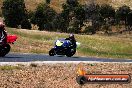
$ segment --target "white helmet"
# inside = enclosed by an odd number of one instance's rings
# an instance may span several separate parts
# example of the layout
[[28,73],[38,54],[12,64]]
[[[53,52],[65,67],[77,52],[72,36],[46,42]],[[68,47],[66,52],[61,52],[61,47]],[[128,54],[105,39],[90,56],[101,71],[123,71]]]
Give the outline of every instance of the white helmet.
[[70,38],[74,38],[74,34],[70,34],[69,37]]
[[0,22],[0,29],[3,29],[5,26],[3,22]]

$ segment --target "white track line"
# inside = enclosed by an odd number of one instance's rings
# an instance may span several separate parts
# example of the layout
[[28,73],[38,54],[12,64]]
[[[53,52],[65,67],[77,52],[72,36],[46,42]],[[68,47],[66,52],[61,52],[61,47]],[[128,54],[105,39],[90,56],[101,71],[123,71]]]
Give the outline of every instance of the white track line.
[[37,61],[33,62],[0,62],[0,65],[16,65],[20,64],[24,65],[37,64],[41,65],[46,64],[73,64],[86,63],[102,63],[100,64],[105,63],[109,63],[116,64],[114,63],[123,64],[132,64],[132,62],[106,62],[92,61]]

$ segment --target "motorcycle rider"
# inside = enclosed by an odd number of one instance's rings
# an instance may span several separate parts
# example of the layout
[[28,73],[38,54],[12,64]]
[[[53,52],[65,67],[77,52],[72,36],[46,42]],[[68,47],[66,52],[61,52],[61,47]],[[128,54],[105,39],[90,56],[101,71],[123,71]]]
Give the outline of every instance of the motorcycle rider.
[[76,48],[76,40],[74,36],[74,34],[70,34],[68,38],[64,39],[66,40],[70,40],[72,44],[71,43],[71,48]]
[[5,24],[4,26],[3,22],[0,22],[0,45],[7,42],[7,38],[6,40],[7,37],[7,34],[5,28]]

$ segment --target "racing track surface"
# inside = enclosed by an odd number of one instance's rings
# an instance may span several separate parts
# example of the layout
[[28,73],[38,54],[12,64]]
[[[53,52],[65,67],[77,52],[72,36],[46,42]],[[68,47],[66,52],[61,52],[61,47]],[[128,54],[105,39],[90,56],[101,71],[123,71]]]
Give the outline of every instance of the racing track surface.
[[62,62],[69,61],[77,61],[75,62],[79,61],[86,62],[84,61],[91,62],[95,62],[93,61],[98,62],[127,62],[132,63],[132,60],[128,59],[130,60],[126,59],[112,59],[98,58],[84,57],[79,57],[75,56],[71,57],[61,56],[52,56],[41,54],[19,54],[11,53],[9,54],[4,57],[0,57],[0,63],[3,62],[33,62],[38,61],[43,62],[50,61],[54,62],[55,61],[64,61]]

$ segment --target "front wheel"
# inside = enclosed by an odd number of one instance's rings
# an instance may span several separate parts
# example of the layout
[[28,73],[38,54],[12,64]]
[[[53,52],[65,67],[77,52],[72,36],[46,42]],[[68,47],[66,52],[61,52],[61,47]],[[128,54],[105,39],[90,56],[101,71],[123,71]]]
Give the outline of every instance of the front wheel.
[[9,44],[7,44],[1,47],[0,56],[3,57],[7,54],[8,54],[11,48]]
[[55,54],[54,48],[52,48],[49,52],[50,57],[51,56],[54,56]]
[[67,57],[71,57],[76,53],[76,49],[72,49],[68,51],[67,51],[66,55]]

